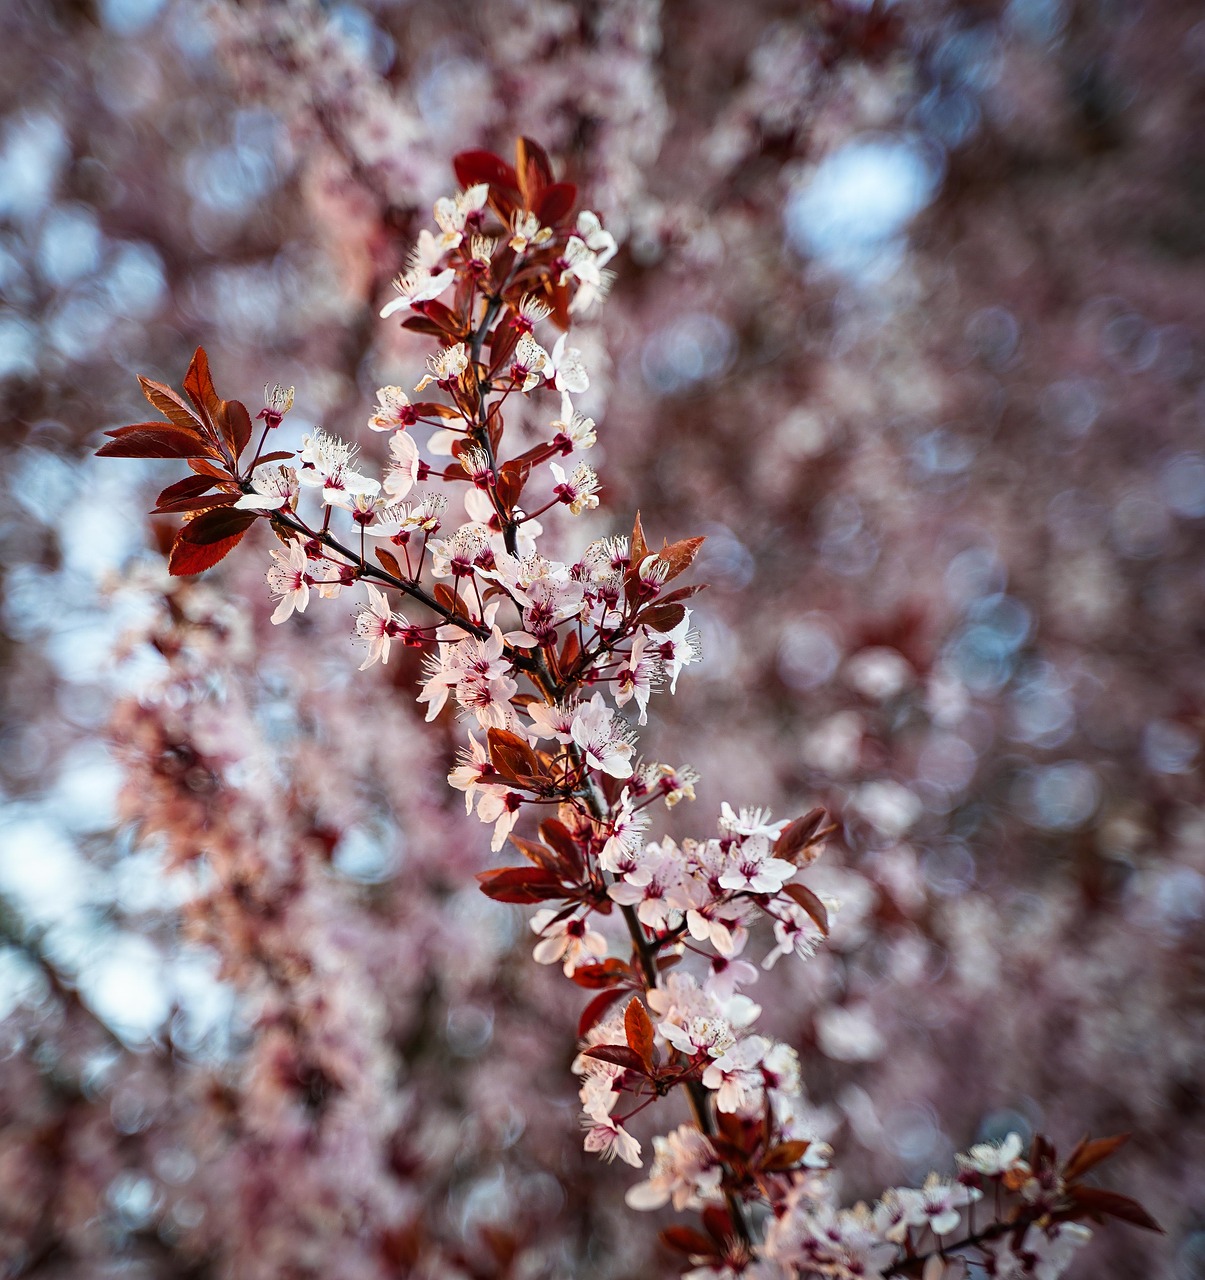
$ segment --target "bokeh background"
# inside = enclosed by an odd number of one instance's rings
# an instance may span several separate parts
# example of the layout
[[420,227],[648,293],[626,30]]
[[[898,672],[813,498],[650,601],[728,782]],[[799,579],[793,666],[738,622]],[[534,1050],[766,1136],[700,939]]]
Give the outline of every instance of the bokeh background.
[[9,0],[0,7],[0,672],[0,1276],[173,1278],[642,1277],[671,1272],[654,1232],[669,1219],[622,1208],[630,1175],[581,1156],[570,1062],[581,993],[531,961],[523,911],[489,903],[472,885],[489,843],[444,783],[457,726],[424,727],[413,703],[413,662],[357,674],[343,602],[270,627],[261,542],[197,581],[168,581],[146,508],[177,467],[92,459],[103,428],[146,418],[134,374],[178,383],[198,342],[208,348],[220,391],[254,406],[264,381],[298,385],[294,423],[361,433],[376,386],[415,378],[425,348],[375,317],[460,148],[539,138],[623,242],[613,297],[580,336],[595,380],[583,406],[599,419],[603,510],[558,535],[567,551],[642,514],[652,537],[707,533],[698,616],[707,659],[657,704],[644,749],[703,772],[698,801],[672,814],[673,830],[709,832],[722,798],[791,815],[822,802],[841,827],[810,883],[844,902],[831,947],[806,966],[782,964],[758,984],[769,1028],[797,1046],[851,1199],[941,1167],[974,1139],[1043,1129],[1065,1147],[1086,1131],[1135,1135],[1105,1176],[1164,1221],[1166,1239],[1112,1226],[1077,1261],[1078,1277],[1205,1277],[1205,835],[1201,767],[1205,490],[1205,21],[1179,0],[865,4],[626,0],[293,1]]

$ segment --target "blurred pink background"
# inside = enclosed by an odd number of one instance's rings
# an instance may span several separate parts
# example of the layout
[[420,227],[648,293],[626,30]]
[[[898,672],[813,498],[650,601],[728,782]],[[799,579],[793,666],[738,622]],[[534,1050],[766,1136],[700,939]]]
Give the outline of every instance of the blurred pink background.
[[263,540],[200,579],[168,581],[145,510],[173,465],[94,460],[101,429],[145,418],[135,373],[177,384],[197,343],[207,347],[220,391],[254,406],[264,381],[298,385],[293,436],[315,423],[361,436],[376,386],[417,378],[426,343],[375,317],[460,148],[538,138],[622,242],[612,297],[579,336],[591,370],[604,506],[560,534],[567,550],[642,516],[652,538],[707,534],[698,614],[706,660],[654,707],[645,749],[702,771],[697,803],[671,815],[675,833],[710,831],[720,802],[832,810],[841,832],[808,882],[843,900],[832,945],[807,966],[781,966],[758,983],[768,1028],[800,1049],[811,1099],[824,1108],[849,1200],[941,1167],[974,1139],[1042,1129],[1067,1148],[1084,1132],[1135,1134],[1105,1179],[1143,1200],[1169,1231],[1162,1240],[1110,1225],[1068,1273],[1080,1277],[1205,1277],[1205,814],[1202,785],[1205,480],[1205,22],[1190,4],[1075,0],[903,5],[527,0],[391,3],[9,0],[0,13],[0,455],[6,499],[0,515],[0,1278],[639,1277],[673,1273],[654,1233],[672,1219],[624,1209],[630,1174],[582,1155],[570,1061],[583,993],[531,962],[524,910],[491,904],[474,887],[489,842],[445,782],[455,727],[423,725],[407,660],[358,674],[343,604],[270,627]]

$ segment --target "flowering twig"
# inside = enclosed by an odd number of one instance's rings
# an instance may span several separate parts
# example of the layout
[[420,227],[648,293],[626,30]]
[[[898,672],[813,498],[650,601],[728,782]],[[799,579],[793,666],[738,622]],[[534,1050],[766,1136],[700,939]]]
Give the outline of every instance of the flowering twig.
[[[155,511],[188,516],[170,551],[171,572],[190,575],[216,564],[262,518],[281,540],[268,573],[278,624],[320,598],[362,588],[354,634],[368,649],[361,669],[388,661],[393,640],[427,653],[421,701],[431,721],[452,701],[473,729],[449,780],[492,831],[494,852],[511,842],[528,863],[481,873],[481,889],[498,901],[535,905],[536,957],[594,993],[578,1024],[586,1149],[642,1167],[642,1148],[626,1122],[681,1087],[694,1121],[655,1138],[652,1169],[626,1196],[632,1208],[698,1210],[701,1228],[671,1227],[663,1238],[697,1264],[691,1276],[930,1275],[932,1260],[975,1251],[1000,1274],[1058,1274],[1086,1233],[1079,1221],[1108,1214],[1155,1226],[1135,1202],[1078,1183],[1120,1140],[1081,1145],[1061,1167],[1043,1138],[1022,1161],[1019,1139],[972,1150],[958,1179],[887,1191],[875,1208],[835,1209],[829,1158],[802,1093],[797,1053],[751,1030],[760,1010],[743,991],[759,973],[743,956],[756,919],[771,923],[775,941],[762,967],[791,952],[806,959],[827,935],[832,907],[798,879],[829,834],[821,809],[789,822],[725,804],[712,838],[646,841],[650,804],[694,798],[690,768],[636,760],[635,726],[645,724],[651,696],[700,657],[687,602],[699,588],[672,586],[698,555],[701,537],[652,547],[637,516],[630,536],[595,539],[572,564],[540,553],[538,515],[562,505],[574,516],[599,505],[597,475],[579,456],[595,442],[595,423],[574,409],[590,375],[567,335],[576,316],[606,295],[616,243],[533,141],[520,139],[514,166],[489,152],[465,152],[454,161],[462,191],[440,200],[382,317],[405,311],[403,326],[437,341],[415,396],[435,385],[441,398],[413,401],[400,387],[382,387],[369,429],[388,437],[389,465],[379,480],[360,470],[355,447],[319,429],[305,436],[298,456],[261,450],[292,404],[291,389],[266,395],[264,438],[244,465],[253,423],[243,404],[218,398],[202,350],[183,381],[187,399],[144,379],[148,399],[168,420],[116,429],[103,455],[187,458],[193,474],[162,492]],[[535,445],[511,451],[503,407],[527,401],[537,414],[551,391],[557,406]],[[989,1182],[1003,1196],[989,1225],[957,1231]],[[630,950],[613,956],[606,918],[619,909]],[[418,622],[395,610],[387,591],[432,615]],[[320,501],[320,524],[299,514],[307,491]],[[453,503],[430,480],[460,499],[467,520],[444,520]],[[423,455],[414,437],[419,425],[436,426]],[[668,972],[689,951],[707,963]],[[561,331],[548,347],[535,337],[541,326]],[[754,1227],[756,1204],[769,1222],[761,1239]],[[332,533],[333,521],[350,524],[353,540]],[[940,1247],[918,1251],[927,1231]]]

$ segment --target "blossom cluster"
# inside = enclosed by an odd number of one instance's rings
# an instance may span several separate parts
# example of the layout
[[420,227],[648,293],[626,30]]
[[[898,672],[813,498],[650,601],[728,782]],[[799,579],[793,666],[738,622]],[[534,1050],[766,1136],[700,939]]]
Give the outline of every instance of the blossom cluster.
[[[1043,1139],[1022,1162],[1018,1142],[970,1153],[959,1181],[890,1190],[874,1209],[837,1210],[827,1148],[802,1091],[799,1059],[792,1049],[752,1030],[760,1009],[745,992],[759,970],[743,957],[758,918],[773,927],[764,969],[790,953],[807,959],[827,934],[833,905],[798,880],[827,835],[821,809],[789,822],[724,804],[716,838],[646,841],[652,805],[693,798],[694,770],[637,757],[636,727],[646,724],[651,697],[701,656],[686,602],[699,588],[669,585],[692,565],[702,538],[650,545],[638,516],[629,537],[596,537],[572,563],[543,555],[539,517],[563,505],[571,517],[599,507],[599,477],[579,456],[593,445],[598,429],[573,403],[591,384],[581,351],[567,343],[572,323],[607,294],[616,242],[533,141],[520,139],[514,165],[484,151],[456,157],[461,191],[440,199],[381,317],[404,313],[403,326],[438,342],[413,390],[382,386],[367,429],[387,439],[387,462],[378,477],[351,443],[315,428],[295,453],[264,449],[292,405],[292,388],[267,391],[259,440],[246,407],[218,397],[202,350],[183,381],[187,398],[144,378],[145,395],[167,420],[114,429],[103,456],[187,458],[192,474],[162,492],[155,511],[187,515],[169,553],[172,573],[188,576],[215,565],[261,520],[278,538],[267,573],[276,624],[346,591],[355,594],[354,636],[365,650],[360,670],[389,662],[394,642],[425,655],[419,700],[429,721],[455,707],[467,737],[449,781],[492,832],[493,851],[511,841],[529,864],[481,873],[482,890],[497,901],[543,905],[532,918],[536,958],[596,992],[578,1026],[584,1044],[577,1060],[586,1149],[642,1167],[643,1147],[627,1126],[633,1115],[681,1088],[694,1120],[654,1139],[651,1173],[627,1193],[630,1207],[699,1210],[707,1233],[666,1234],[697,1265],[691,1276],[827,1274],[866,1277],[900,1274],[959,1249],[974,1250],[997,1275],[1057,1275],[1086,1233],[1078,1219],[1108,1213],[1153,1226],[1134,1202],[1080,1186],[1076,1176],[1113,1151],[1115,1139],[1087,1145],[1061,1166]],[[1000,1195],[987,1225],[971,1218],[985,1178],[1015,1197],[1006,1217]],[[542,427],[516,451],[502,412],[509,402]],[[626,929],[627,954],[612,955],[611,916]],[[757,1240],[754,1205],[773,1211],[762,1241]],[[701,972],[668,971],[689,957]],[[967,1214],[965,1239],[946,1245]]]

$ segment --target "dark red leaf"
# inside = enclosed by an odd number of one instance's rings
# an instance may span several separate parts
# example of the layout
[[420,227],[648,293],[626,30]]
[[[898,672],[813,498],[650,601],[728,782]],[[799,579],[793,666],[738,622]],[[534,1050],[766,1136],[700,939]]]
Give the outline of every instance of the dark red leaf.
[[731,1218],[726,1208],[713,1204],[705,1207],[702,1212],[703,1225],[713,1240],[722,1245],[733,1238],[733,1228]]
[[583,1051],[584,1055],[617,1065],[641,1075],[648,1075],[638,1055],[627,1046],[611,1045],[598,1045]]
[[394,555],[379,547],[375,549],[376,557],[386,571],[398,578],[404,578],[400,564]]
[[443,330],[438,323],[428,317],[420,315],[412,315],[401,321],[401,327],[407,330],[442,339],[445,335]]
[[629,1047],[636,1053],[648,1074],[652,1073],[654,1065],[654,1032],[653,1025],[639,997],[634,997],[629,1003],[625,1011],[625,1032]]
[[525,738],[512,732],[491,727],[487,734],[488,749],[491,761],[498,772],[508,778],[538,776],[543,770],[543,766]]
[[627,962],[614,958],[598,962],[578,965],[571,976],[572,982],[587,989],[600,989],[622,983],[630,984],[632,979],[632,968]]
[[661,606],[686,600],[706,589],[707,584],[693,584],[693,585],[677,588],[659,597],[658,602]]
[[542,225],[553,227],[567,217],[573,210],[577,197],[577,188],[573,183],[559,182],[548,185],[537,200],[534,210]]
[[658,558],[669,565],[668,581],[678,576],[688,568],[695,558],[705,539],[704,537],[693,537],[670,544],[666,543],[658,554]]
[[239,458],[249,442],[253,429],[252,421],[248,411],[241,401],[219,401],[215,420],[235,458]]
[[452,589],[442,582],[438,582],[433,585],[433,595],[439,604],[450,613],[463,613],[463,608]]
[[530,904],[564,896],[564,890],[558,877],[546,870],[526,867],[514,867],[478,873],[477,878],[483,893],[496,900],[513,903]]
[[283,450],[262,455],[258,460],[257,465],[262,465],[274,462],[278,462],[295,457],[293,451]]
[[693,1257],[720,1257],[720,1251],[715,1242],[701,1232],[686,1226],[678,1225],[663,1230],[660,1234],[661,1241],[669,1248]]
[[568,864],[580,871],[584,865],[581,847],[568,828],[557,819],[547,819],[540,824],[539,831],[542,840],[564,858]]
[[174,425],[183,430],[199,433],[203,430],[203,423],[174,390],[164,384],[139,376],[139,382],[148,401]]
[[681,623],[685,616],[685,606],[677,603],[657,603],[643,610],[634,621],[652,630],[661,633],[669,632]]
[[216,420],[221,406],[221,402],[215,391],[207,356],[203,348],[197,347],[183,382],[184,389],[200,415]]
[[1163,1234],[1163,1229],[1138,1201],[1119,1193],[1097,1188],[1078,1186],[1068,1189],[1068,1195],[1080,1206],[1094,1215],[1108,1215],[1148,1230]]
[[97,456],[141,458],[186,458],[218,456],[212,445],[199,435],[159,422],[148,422],[115,429],[106,432],[112,439],[97,451]]
[[1114,1136],[1093,1140],[1086,1137],[1080,1141],[1069,1156],[1063,1169],[1063,1176],[1066,1182],[1072,1182],[1109,1157],[1130,1138],[1128,1132]]
[[781,832],[774,845],[773,857],[805,865],[816,859],[818,846],[826,836],[836,829],[832,826],[824,827],[826,812],[822,807],[816,807],[803,816],[794,820]]
[[185,498],[195,497],[208,491],[213,487],[213,479],[207,476],[191,475],[166,487],[159,495],[157,501],[157,506],[166,503],[170,503]]
[[786,884],[781,891],[794,900],[813,921],[826,937],[829,932],[829,926],[826,909],[822,901],[810,890],[801,884]]
[[808,1140],[794,1140],[781,1143],[771,1149],[761,1163],[762,1169],[767,1172],[780,1172],[795,1167],[803,1157],[810,1145]]
[[183,539],[183,528],[177,535],[169,556],[169,573],[173,576],[188,576],[199,573],[218,563],[244,536],[245,530],[222,540],[203,545],[198,545]]
[[515,170],[500,157],[488,151],[476,149],[462,152],[453,158],[453,166],[458,182],[464,187],[485,183],[503,188],[518,196],[518,180]]
[[190,498],[181,498],[169,503],[157,505],[152,514],[185,514],[204,511],[215,508],[234,506],[241,495],[234,493],[209,493]]
[[570,871],[554,852],[538,842],[529,840],[511,833],[508,840],[535,865],[544,869],[559,878],[564,876]]
[[195,546],[206,546],[233,537],[240,536],[264,513],[244,509],[220,508],[204,512],[182,527],[179,535],[180,539]]
[[199,458],[189,458],[189,465],[196,473],[225,481],[234,480],[234,478],[226,467],[218,465],[211,461]]
[[647,556],[648,552],[647,544],[642,526],[639,510],[635,517],[630,552],[632,565],[637,566]]
[[590,1030],[602,1020],[610,1008],[623,994],[622,988],[613,988],[602,991],[591,999],[582,1011],[577,1028],[578,1039],[584,1038]]
[[544,149],[532,139],[521,136],[516,142],[516,173],[520,191],[525,207],[533,210],[545,187],[553,182],[551,163]]

